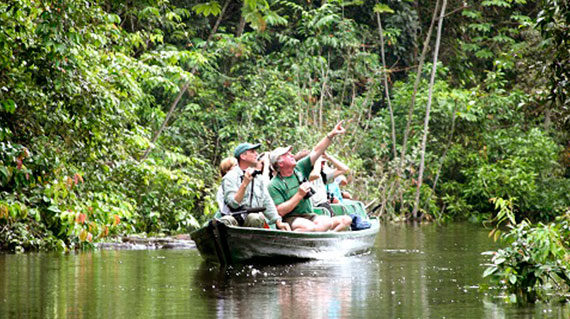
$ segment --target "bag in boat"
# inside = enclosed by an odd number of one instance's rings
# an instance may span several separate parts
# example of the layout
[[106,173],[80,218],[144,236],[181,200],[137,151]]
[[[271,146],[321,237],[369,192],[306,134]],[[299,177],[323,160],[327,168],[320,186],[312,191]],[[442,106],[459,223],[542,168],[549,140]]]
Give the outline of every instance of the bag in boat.
[[365,220],[361,217],[355,214],[350,214],[350,217],[352,217],[351,230],[355,231],[356,230],[362,230],[370,228],[371,226],[370,222],[369,222]]

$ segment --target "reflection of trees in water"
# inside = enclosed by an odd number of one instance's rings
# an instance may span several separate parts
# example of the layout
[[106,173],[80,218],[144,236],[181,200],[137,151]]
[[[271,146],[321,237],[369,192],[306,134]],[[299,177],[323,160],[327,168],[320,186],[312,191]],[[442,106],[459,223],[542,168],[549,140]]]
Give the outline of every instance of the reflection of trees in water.
[[372,256],[357,256],[328,261],[320,261],[274,266],[249,265],[220,269],[203,263],[195,276],[196,285],[205,291],[207,298],[215,298],[217,302],[217,316],[279,318],[328,318],[349,317],[358,309],[367,309],[365,303],[369,292],[378,288],[378,265]]
[[406,224],[386,226],[379,235],[378,255],[382,280],[379,287],[380,296],[378,302],[382,311],[382,317],[392,318],[399,317],[426,318],[431,317],[428,298],[430,294],[426,280],[426,257],[424,253],[426,243],[423,231],[411,231]]

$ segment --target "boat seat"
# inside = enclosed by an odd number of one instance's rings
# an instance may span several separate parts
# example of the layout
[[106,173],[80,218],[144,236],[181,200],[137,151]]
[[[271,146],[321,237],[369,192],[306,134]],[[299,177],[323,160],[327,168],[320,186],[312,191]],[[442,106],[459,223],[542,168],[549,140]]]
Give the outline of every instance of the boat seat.
[[359,201],[349,200],[345,199],[342,204],[331,204],[331,206],[335,215],[346,215],[355,214],[363,218],[367,218],[366,210],[363,203]]
[[329,211],[327,209],[319,207],[313,207],[313,213],[317,214],[318,215],[322,215],[326,216],[331,217],[331,215]]

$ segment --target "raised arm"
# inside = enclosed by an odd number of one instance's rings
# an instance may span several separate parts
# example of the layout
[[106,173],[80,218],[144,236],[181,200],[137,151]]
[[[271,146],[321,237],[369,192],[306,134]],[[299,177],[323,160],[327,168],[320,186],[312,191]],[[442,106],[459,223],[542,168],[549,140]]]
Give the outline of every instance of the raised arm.
[[309,181],[313,181],[318,179],[320,176],[322,169],[322,163],[323,157],[319,157],[316,162],[313,166],[313,168],[308,178]]
[[335,169],[333,176],[333,179],[341,175],[346,174],[348,173],[349,169],[349,167],[335,157],[331,155],[329,155],[325,152],[323,155],[324,158],[331,162]]
[[345,130],[342,125],[344,121],[339,121],[335,126],[323,139],[316,144],[310,154],[311,165],[314,165],[316,161],[324,152],[330,145],[336,136],[345,133]]

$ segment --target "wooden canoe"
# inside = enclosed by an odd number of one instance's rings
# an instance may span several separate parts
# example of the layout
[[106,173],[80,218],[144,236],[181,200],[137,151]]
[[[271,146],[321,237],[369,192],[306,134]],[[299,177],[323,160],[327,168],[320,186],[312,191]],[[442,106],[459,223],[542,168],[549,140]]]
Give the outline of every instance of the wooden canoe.
[[228,226],[214,219],[209,222],[206,226],[192,233],[191,236],[203,258],[209,261],[225,265],[250,262],[273,263],[287,263],[301,260],[320,259],[329,259],[364,253],[370,250],[373,245],[380,226],[377,218],[368,219],[371,224],[369,229],[354,231],[330,232],[290,232],[273,229]]

